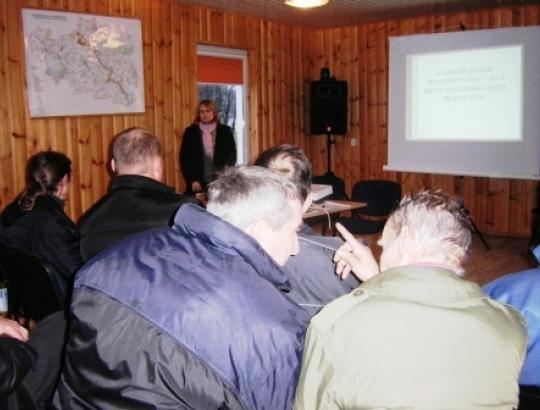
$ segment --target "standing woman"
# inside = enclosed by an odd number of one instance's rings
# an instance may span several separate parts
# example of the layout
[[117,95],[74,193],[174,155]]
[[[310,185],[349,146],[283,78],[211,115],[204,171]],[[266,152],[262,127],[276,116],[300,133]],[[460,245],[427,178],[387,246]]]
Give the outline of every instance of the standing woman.
[[64,212],[64,203],[68,199],[71,173],[71,160],[62,153],[51,151],[42,151],[31,157],[27,165],[27,178],[25,190],[11,203],[7,206],[1,216],[0,245],[6,248],[12,248],[32,254],[52,265],[66,286],[71,286],[71,276],[82,265],[79,248],[79,236],[75,225]]
[[218,113],[215,103],[210,100],[202,100],[198,105],[194,123],[185,129],[180,150],[180,163],[186,185],[186,191],[191,194],[205,191],[207,185],[215,178],[215,174],[220,171],[226,166],[234,166],[236,162],[236,147],[234,138],[231,128],[219,122]]

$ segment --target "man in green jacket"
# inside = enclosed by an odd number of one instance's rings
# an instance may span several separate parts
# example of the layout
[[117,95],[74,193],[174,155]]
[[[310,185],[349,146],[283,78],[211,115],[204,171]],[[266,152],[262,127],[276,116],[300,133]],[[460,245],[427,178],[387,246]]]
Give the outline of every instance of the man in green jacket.
[[383,248],[379,266],[367,247],[361,244],[342,227],[338,227],[347,242],[336,252],[337,272],[345,277],[351,272],[364,282],[359,288],[329,304],[311,320],[305,346],[301,375],[296,395],[295,409],[443,409],[510,409],[518,407],[518,380],[526,349],[526,336],[523,319],[516,310],[487,298],[478,285],[461,278],[463,271],[462,265],[471,242],[469,222],[459,202],[440,191],[423,191],[404,200],[388,220],[379,243]]

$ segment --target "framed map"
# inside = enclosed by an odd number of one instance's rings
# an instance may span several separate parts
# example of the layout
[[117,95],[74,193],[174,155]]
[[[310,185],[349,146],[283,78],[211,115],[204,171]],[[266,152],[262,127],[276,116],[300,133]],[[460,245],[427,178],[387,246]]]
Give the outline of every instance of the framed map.
[[141,20],[33,9],[22,9],[29,107],[31,117],[40,117],[144,112],[144,84],[142,58],[141,29]]

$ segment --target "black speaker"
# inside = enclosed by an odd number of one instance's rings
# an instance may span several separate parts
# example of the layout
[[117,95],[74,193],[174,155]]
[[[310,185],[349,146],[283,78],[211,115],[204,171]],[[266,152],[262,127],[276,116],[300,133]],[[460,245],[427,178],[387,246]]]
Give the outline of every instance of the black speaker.
[[311,82],[311,134],[339,134],[343,135],[347,133],[347,93],[347,81],[331,81],[315,81]]

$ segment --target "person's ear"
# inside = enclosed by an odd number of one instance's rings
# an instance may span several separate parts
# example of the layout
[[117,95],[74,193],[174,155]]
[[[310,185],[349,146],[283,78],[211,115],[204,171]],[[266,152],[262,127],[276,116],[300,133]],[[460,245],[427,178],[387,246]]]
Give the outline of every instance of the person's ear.
[[116,165],[116,163],[113,157],[110,162],[110,166],[113,173],[116,174],[117,172]]
[[66,173],[58,183],[55,190],[55,195],[63,200],[65,200],[68,198],[69,192],[70,177]]
[[307,196],[302,206],[302,213],[308,212],[307,211],[312,204],[313,200],[313,196],[311,192],[307,195]]
[[152,175],[153,179],[157,180],[158,181],[162,181],[163,177],[163,170],[164,166],[162,157],[156,156],[157,157],[153,158],[151,163]]
[[400,260],[406,261],[410,254],[411,249],[410,244],[412,243],[412,239],[410,231],[407,226],[402,226],[399,233],[398,237],[396,238],[398,249]]
[[247,226],[244,230],[247,234],[254,238],[258,243],[262,242],[266,236],[267,231],[269,228],[268,223],[264,219],[260,219],[254,222],[253,222]]

